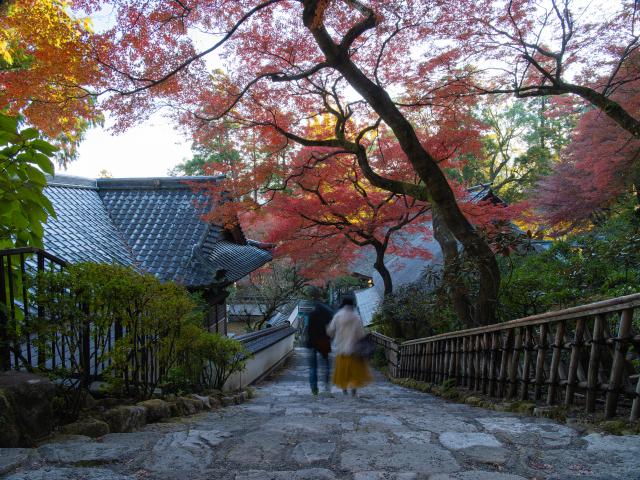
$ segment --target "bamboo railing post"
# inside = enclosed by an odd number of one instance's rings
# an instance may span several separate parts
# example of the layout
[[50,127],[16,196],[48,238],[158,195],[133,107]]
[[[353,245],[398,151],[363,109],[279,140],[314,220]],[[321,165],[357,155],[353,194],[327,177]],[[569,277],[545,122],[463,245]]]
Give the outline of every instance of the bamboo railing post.
[[435,350],[434,359],[434,365],[433,378],[432,383],[436,384],[439,383],[440,366],[441,352],[441,345],[439,341],[435,341],[434,344],[434,352]]
[[530,371],[531,359],[531,355],[533,346],[532,335],[532,328],[528,325],[525,329],[524,352],[524,357],[522,373],[522,380],[520,396],[520,400],[528,400],[529,396]]
[[495,396],[497,383],[496,380],[496,364],[498,345],[498,333],[494,331],[491,335],[491,347],[489,365],[489,396]]
[[429,341],[426,345],[425,366],[425,371],[424,380],[428,382],[430,381],[432,369],[432,357],[433,343]]
[[507,331],[502,343],[502,350],[500,362],[498,397],[505,397],[506,393],[506,385],[509,361],[511,356],[511,349],[513,344],[514,332],[512,328]]
[[478,392],[481,388],[482,381],[481,362],[481,335],[477,335],[475,338],[474,356],[473,360],[474,364],[474,378],[473,389]]
[[420,350],[421,354],[420,358],[419,377],[420,381],[425,381],[426,370],[427,354],[426,356],[427,349],[427,345],[429,345],[425,343],[420,345]]
[[446,374],[447,349],[447,341],[439,341],[439,358],[438,381],[438,385],[444,381]]
[[449,378],[453,380],[456,385],[460,385],[460,377],[458,373],[458,366],[459,364],[458,359],[460,354],[460,350],[458,347],[458,338],[454,338],[451,342],[451,347],[453,351],[451,353],[451,358],[449,361]]
[[552,360],[550,369],[549,384],[547,399],[547,404],[550,405],[555,404],[557,400],[557,394],[559,383],[559,367],[564,337],[565,327],[564,321],[560,321],[557,326],[553,350]]
[[538,340],[535,377],[535,390],[534,397],[536,401],[542,398],[542,389],[544,382],[544,367],[547,344],[547,340],[548,324],[544,323],[540,326],[539,342]]
[[600,344],[603,339],[604,325],[605,319],[604,315],[597,315],[595,318],[591,343],[591,349],[587,377],[586,411],[590,413],[594,412],[599,381],[598,375],[599,371],[600,349]]
[[520,361],[520,352],[522,348],[522,328],[518,328],[515,334],[515,340],[513,349],[513,353],[510,360],[509,370],[508,374],[509,378],[509,386],[507,394],[507,398],[510,399],[514,398],[516,396],[518,383],[517,380],[518,368]]
[[438,372],[439,364],[439,342],[435,341],[432,345],[432,364],[431,383],[437,383]]
[[474,365],[474,345],[473,347],[474,337],[465,337],[463,345],[465,346],[465,362],[464,369],[465,386],[469,389],[474,389],[474,376],[475,372]]
[[609,418],[615,415],[617,408],[619,390],[622,384],[622,377],[625,365],[625,357],[628,346],[632,322],[633,310],[627,309],[622,312],[620,318],[620,322],[618,332],[618,336],[615,340],[615,349],[613,362],[610,374],[609,386],[606,397],[605,413],[605,417]]
[[414,378],[415,372],[416,349],[416,345],[412,345],[408,347],[409,353],[409,361],[407,367],[407,371],[406,376],[409,378]]
[[577,375],[580,356],[583,344],[583,338],[585,326],[585,318],[579,318],[576,322],[576,326],[574,336],[567,379],[567,386],[565,396],[565,405],[569,405],[573,404],[575,391],[577,380]]
[[441,378],[440,383],[444,382],[447,378],[450,352],[449,340],[444,340],[444,352],[442,364],[441,369]]
[[490,341],[490,337],[488,333],[484,333],[483,336],[482,366],[482,393],[487,394],[489,387],[488,365],[489,359]]
[[462,348],[461,353],[461,362],[459,368],[460,368],[461,382],[464,387],[468,389],[470,379],[469,374],[469,361],[471,356],[471,352],[469,347],[470,337],[465,336],[461,338],[461,344]]

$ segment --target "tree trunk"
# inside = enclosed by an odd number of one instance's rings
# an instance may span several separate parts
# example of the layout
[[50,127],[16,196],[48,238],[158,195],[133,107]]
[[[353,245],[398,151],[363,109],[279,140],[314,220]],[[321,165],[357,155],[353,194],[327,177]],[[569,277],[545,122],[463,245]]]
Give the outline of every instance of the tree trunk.
[[433,208],[432,211],[434,237],[439,244],[442,250],[444,263],[443,268],[443,280],[449,289],[451,302],[458,318],[466,328],[471,328],[478,325],[473,317],[472,310],[473,310],[469,296],[468,288],[464,281],[460,276],[460,263],[461,259],[457,241],[445,225],[437,208]]
[[374,246],[376,253],[376,259],[374,264],[374,268],[375,268],[382,278],[384,287],[384,297],[393,293],[393,285],[392,278],[389,271],[386,267],[384,263],[385,249],[381,246]]
[[[463,246],[467,255],[473,259],[478,268],[479,280],[479,288],[474,315],[476,324],[489,324],[494,322],[500,281],[500,273],[494,254],[488,245],[466,218],[460,209],[447,179],[435,159],[423,147],[412,125],[395,104],[385,89],[373,82],[355,65],[349,56],[348,48],[335,44],[323,25],[316,25],[316,15],[319,2],[315,0],[305,0],[304,20],[327,60],[363,98],[391,129],[403,151],[426,188],[433,205],[440,209],[444,224]],[[375,18],[371,15],[359,26],[362,31],[375,26]]]

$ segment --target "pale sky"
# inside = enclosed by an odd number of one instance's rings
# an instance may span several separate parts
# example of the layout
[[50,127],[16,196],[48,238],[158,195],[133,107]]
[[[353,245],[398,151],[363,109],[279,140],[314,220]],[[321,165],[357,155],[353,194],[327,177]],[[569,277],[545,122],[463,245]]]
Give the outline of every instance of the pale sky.
[[178,132],[174,128],[170,121],[160,115],[156,115],[146,122],[131,128],[121,134],[114,136],[105,128],[98,127],[90,130],[79,148],[79,158],[68,165],[66,171],[59,167],[57,173],[93,178],[98,177],[101,170],[107,170],[115,177],[149,177],[166,176],[168,170],[185,159],[191,157],[190,150],[191,142]]
[[[133,127],[118,135],[113,135],[108,129],[110,123],[108,117],[104,128],[96,127],[87,132],[84,141],[80,144],[78,159],[67,166],[66,170],[57,166],[56,173],[92,178],[97,178],[102,170],[106,170],[114,177],[150,177],[167,176],[167,172],[177,164],[191,157],[191,140],[175,129],[175,125],[161,113],[156,113],[147,121]],[[94,30],[100,32],[112,25],[114,21],[114,10],[105,10],[91,17]],[[209,47],[213,37],[195,32],[190,32],[191,36],[198,49]],[[220,67],[219,56],[213,54],[204,59],[210,68]]]

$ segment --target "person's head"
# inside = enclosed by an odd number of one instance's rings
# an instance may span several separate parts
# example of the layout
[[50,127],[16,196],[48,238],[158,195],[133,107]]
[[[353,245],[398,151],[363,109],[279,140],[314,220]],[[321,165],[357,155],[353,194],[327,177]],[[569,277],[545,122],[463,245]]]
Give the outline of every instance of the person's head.
[[353,309],[355,306],[355,300],[354,296],[350,295],[346,295],[342,297],[340,307],[343,308],[345,307]]

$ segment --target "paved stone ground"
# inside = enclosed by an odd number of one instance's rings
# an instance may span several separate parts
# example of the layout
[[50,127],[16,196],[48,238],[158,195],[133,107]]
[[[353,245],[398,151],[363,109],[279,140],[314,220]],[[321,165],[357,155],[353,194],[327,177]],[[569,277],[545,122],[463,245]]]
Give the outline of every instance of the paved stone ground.
[[298,350],[289,367],[258,389],[258,397],[245,404],[171,423],[150,425],[140,432],[108,435],[97,441],[82,437],[45,445],[37,449],[0,449],[0,471],[10,480],[137,480],[153,479],[182,480],[218,479],[225,480],[406,480],[417,479],[440,480],[472,480],[569,479],[640,479],[640,436],[615,437],[596,434],[582,435],[574,429],[551,421],[495,412],[447,402],[435,397],[396,386],[378,376],[374,384],[363,390],[360,398],[345,397],[338,391],[332,396],[311,397],[307,386],[306,350]]

